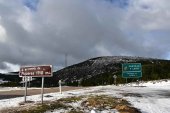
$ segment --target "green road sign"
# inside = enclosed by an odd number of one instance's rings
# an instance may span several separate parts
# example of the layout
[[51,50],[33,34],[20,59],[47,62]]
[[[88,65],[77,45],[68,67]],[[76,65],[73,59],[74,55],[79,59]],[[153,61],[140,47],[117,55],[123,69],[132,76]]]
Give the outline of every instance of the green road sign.
[[122,64],[122,77],[125,78],[138,78],[142,77],[142,68],[141,63],[124,63],[126,64]]
[[138,78],[142,77],[142,72],[141,71],[139,72],[122,72],[123,79],[124,78]]

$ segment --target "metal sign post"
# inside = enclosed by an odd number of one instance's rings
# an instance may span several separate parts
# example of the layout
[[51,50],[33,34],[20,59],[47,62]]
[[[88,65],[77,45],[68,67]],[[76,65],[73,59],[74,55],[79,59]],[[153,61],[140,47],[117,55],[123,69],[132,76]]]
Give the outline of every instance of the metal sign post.
[[62,93],[61,84],[61,80],[59,80],[59,89],[61,95]]
[[24,89],[25,86],[25,82],[24,84],[25,80],[25,77],[22,77],[23,87]]
[[24,98],[24,102],[26,102],[27,92],[27,77],[25,77],[25,93]]
[[28,87],[30,87],[30,85],[31,77],[28,77]]
[[127,83],[127,77],[126,79],[126,85]]
[[80,87],[81,81],[82,80],[77,80],[78,82],[78,87]]
[[116,81],[117,77],[116,75],[113,76],[114,80],[114,84],[116,85]]
[[44,77],[42,77],[42,83],[41,96],[41,101],[43,105],[43,100],[44,88]]

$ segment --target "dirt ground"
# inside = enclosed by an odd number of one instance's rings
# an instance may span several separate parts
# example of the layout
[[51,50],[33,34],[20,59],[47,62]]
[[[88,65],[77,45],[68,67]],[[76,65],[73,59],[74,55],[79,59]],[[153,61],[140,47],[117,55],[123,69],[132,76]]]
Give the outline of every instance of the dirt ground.
[[[11,98],[20,97],[24,96],[25,92],[25,90],[13,90],[11,91],[1,91],[0,94],[0,100],[3,99],[7,99]],[[27,94],[28,96],[32,95],[41,94],[41,88],[32,89],[28,88],[27,90]],[[44,88],[44,94],[48,93],[59,92],[59,87],[56,87],[52,88]],[[71,87],[63,86],[62,89],[62,91],[66,91],[80,89],[84,88],[82,87]]]

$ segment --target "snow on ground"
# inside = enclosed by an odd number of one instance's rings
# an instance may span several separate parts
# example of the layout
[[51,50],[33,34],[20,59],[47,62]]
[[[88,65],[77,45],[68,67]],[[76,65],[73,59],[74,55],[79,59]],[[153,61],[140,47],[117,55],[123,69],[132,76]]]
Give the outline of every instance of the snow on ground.
[[[143,96],[141,97],[126,97],[126,99],[130,101],[134,106],[135,107],[141,109],[142,112],[145,113],[170,113],[170,80],[162,80],[158,81],[152,81],[145,83],[140,83],[139,86],[144,86],[142,87],[131,87],[125,90],[128,91],[125,93],[135,93],[140,94]],[[135,86],[135,84],[132,84],[132,86]],[[137,83],[136,86],[138,86]]]
[[[139,109],[144,113],[170,113],[170,80],[163,80],[159,81],[155,81],[144,83],[140,83],[139,85],[135,83],[123,85],[115,86],[114,85],[102,86],[92,87],[83,89],[68,91],[61,93],[63,94],[58,93],[54,93],[44,94],[44,100],[53,100],[68,97],[72,96],[91,95],[107,95],[115,97],[118,97],[126,99],[135,107]],[[17,98],[0,100],[0,109],[2,109],[8,107],[14,107],[19,106],[19,103],[24,101],[24,97],[19,97]],[[36,102],[40,102],[41,100],[41,95],[36,95],[32,96],[28,96],[27,99],[28,100]],[[63,111],[62,109],[59,111],[60,110],[56,110],[56,113],[60,113],[58,112]],[[79,103],[75,103],[75,106],[79,106]],[[51,95],[47,97],[46,98],[47,95]]]
[[6,91],[19,90],[23,90],[23,88],[19,87],[0,87],[0,93],[2,91]]

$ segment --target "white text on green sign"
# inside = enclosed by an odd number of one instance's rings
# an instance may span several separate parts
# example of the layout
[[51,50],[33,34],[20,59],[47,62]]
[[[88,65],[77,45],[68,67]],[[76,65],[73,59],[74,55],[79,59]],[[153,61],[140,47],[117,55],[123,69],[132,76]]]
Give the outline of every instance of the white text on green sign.
[[123,64],[123,71],[141,71],[141,64],[139,63],[125,63],[127,64]]

